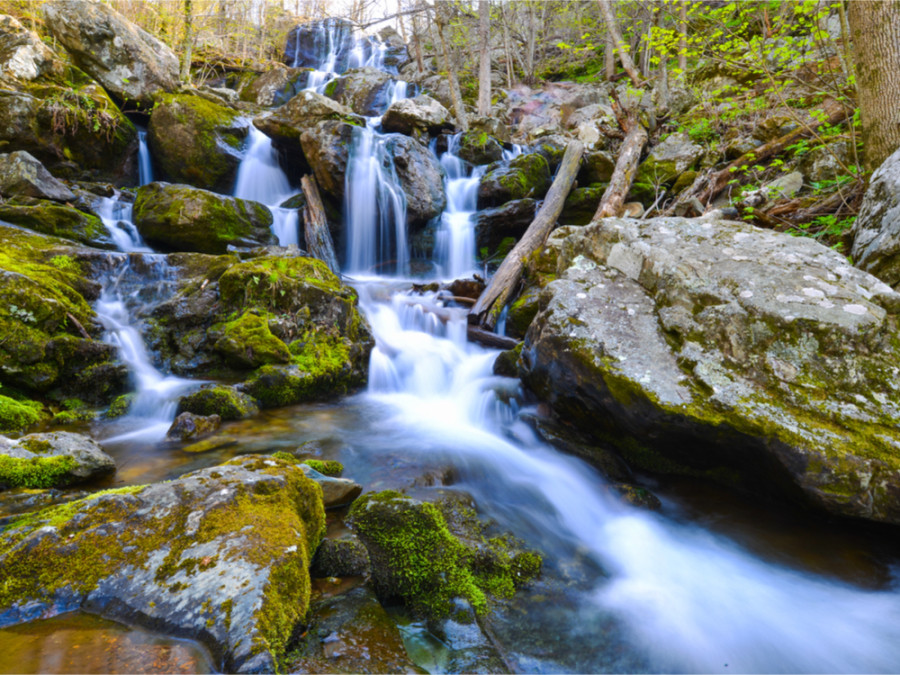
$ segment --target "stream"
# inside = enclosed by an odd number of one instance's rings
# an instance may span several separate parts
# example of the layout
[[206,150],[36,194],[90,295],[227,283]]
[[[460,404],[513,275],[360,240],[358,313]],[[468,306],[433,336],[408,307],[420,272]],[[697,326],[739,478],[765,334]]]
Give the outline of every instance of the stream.
[[[542,672],[896,672],[900,666],[900,550],[874,533],[764,505],[691,480],[643,480],[664,502],[659,513],[624,505],[594,468],[543,443],[522,417],[528,411],[519,381],[491,374],[497,352],[467,342],[465,310],[449,308],[451,318],[443,324],[427,307],[445,307],[436,293],[413,294],[408,249],[404,200],[376,117],[355,134],[346,181],[344,268],[376,337],[367,390],[339,401],[265,411],[251,420],[227,423],[195,453],[191,445],[163,442],[178,396],[201,383],[163,374],[150,362],[135,321],[136,307],[166,297],[166,258],[147,249],[131,225],[129,207],[115,198],[103,202],[104,220],[123,252],[116,257],[95,309],[133,376],[137,401],[124,419],[96,424],[92,431],[120,467],[104,488],[163,480],[246,453],[276,451],[315,441],[323,458],[337,459],[346,465],[345,475],[372,490],[399,488],[425,493],[436,487],[470,493],[482,514],[545,556],[543,578],[499,607],[489,626],[517,671]],[[0,630],[0,672],[209,672],[212,663],[201,647],[79,614]],[[473,220],[477,183],[485,167],[470,167],[456,156],[455,137],[440,158],[449,203],[439,226],[432,279],[448,280],[476,272]],[[274,212],[274,231],[282,245],[298,244],[297,211],[280,205],[296,192],[280,168],[269,140],[251,126],[246,155],[238,174],[234,195],[263,202]],[[411,655],[430,672],[444,672],[447,648],[422,627],[402,630]],[[334,36],[323,35],[324,62],[308,85],[320,89],[335,72]],[[388,100],[405,96],[405,86],[397,84]],[[149,157],[141,173],[142,182],[151,179]]]

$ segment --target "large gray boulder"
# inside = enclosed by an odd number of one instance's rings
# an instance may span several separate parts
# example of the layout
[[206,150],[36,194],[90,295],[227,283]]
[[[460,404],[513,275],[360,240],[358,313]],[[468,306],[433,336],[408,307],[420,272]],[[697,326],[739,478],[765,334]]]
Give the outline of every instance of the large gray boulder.
[[309,605],[310,588],[309,563],[325,529],[320,488],[295,465],[272,458],[250,455],[167,482],[102,492],[63,506],[44,509],[8,521],[0,539],[0,564],[7,574],[0,595],[0,626],[7,626],[82,608],[106,617],[205,642],[226,672],[272,672]]
[[184,185],[155,182],[141,187],[138,191],[133,210],[134,223],[143,238],[152,245],[172,251],[187,251],[212,254],[225,253],[229,245],[252,247],[274,243],[275,239],[271,232],[272,216],[268,208],[256,202],[230,197]]
[[30,434],[15,441],[0,436],[0,489],[9,487],[42,488],[62,487],[86,481],[115,471],[115,461],[88,437],[80,434],[66,432]]
[[320,188],[326,193],[336,199],[342,199],[344,191],[344,178],[347,168],[349,153],[357,127],[344,121],[326,120],[302,132],[300,139],[303,155],[314,173]]
[[305,131],[314,127],[320,122],[329,120],[343,122],[354,125],[364,125],[364,120],[347,107],[321,94],[311,91],[301,91],[284,105],[273,111],[263,113],[254,118],[253,123],[259,130],[274,140],[275,146],[288,152],[302,152],[301,137]]
[[36,34],[28,30],[14,17],[7,15],[0,15],[0,72],[19,80],[30,81],[53,70],[55,61],[53,53],[40,39]]
[[84,0],[66,0],[66,2],[48,3],[44,4],[44,15],[47,28],[72,56],[77,66],[97,80],[112,95],[123,101],[127,100],[144,105],[151,105],[153,94],[159,91],[172,91],[178,87],[179,62],[173,51],[159,40],[126,19],[106,4]]
[[326,95],[360,115],[371,116],[382,114],[387,108],[389,104],[389,86],[394,80],[390,75],[384,71],[369,67],[365,67],[347,71],[344,75],[329,83],[325,90]]
[[558,278],[543,289],[540,312],[528,330],[519,366],[524,380],[563,418],[596,439],[616,446],[627,460],[643,469],[701,475],[759,493],[791,497],[838,514],[900,524],[900,333],[898,329],[899,294],[874,277],[848,265],[844,257],[810,239],[766,231],[739,222],[662,218],[653,220],[603,219],[563,238],[557,263]]
[[412,229],[424,226],[432,219],[440,215],[446,204],[446,196],[444,192],[442,170],[436,157],[425,145],[410,137],[394,133],[388,140],[388,148],[394,160],[394,165],[400,185],[406,197],[407,203],[407,222]]
[[450,112],[436,100],[426,95],[421,95],[411,99],[403,99],[390,105],[382,119],[382,129],[386,132],[397,132],[412,136],[424,136],[430,134],[436,134],[454,127]]
[[43,164],[26,151],[17,151],[10,153],[0,154],[0,195],[5,197],[20,196],[39,198],[63,202],[75,201],[75,195],[68,187],[53,177]]
[[853,230],[854,239],[851,254],[858,267],[871,273],[896,288],[900,283],[900,149],[898,149],[873,173],[856,221]]
[[261,75],[243,89],[240,94],[241,99],[264,107],[279,106],[287,102],[305,86],[310,71],[306,69],[285,67],[274,67]]

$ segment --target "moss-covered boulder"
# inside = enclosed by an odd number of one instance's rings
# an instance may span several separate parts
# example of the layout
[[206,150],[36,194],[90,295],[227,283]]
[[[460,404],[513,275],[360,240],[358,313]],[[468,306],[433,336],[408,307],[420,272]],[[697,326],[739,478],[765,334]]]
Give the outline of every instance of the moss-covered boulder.
[[542,199],[551,186],[551,178],[547,161],[540,153],[530,153],[513,158],[508,165],[493,166],[482,178],[478,187],[477,205],[479,209],[502,205],[509,201],[527,198]]
[[527,229],[534,217],[537,207],[537,201],[530,198],[525,199],[514,200],[497,207],[480,210],[475,216],[475,233],[477,250],[485,249],[490,252],[497,250],[505,238],[511,237],[517,241]]
[[231,193],[247,132],[246,122],[242,121],[238,111],[215,103],[208,98],[188,93],[160,95],[151,115],[147,137],[154,160],[166,180],[224,193]]
[[149,244],[167,250],[215,254],[225,253],[228,246],[255,246],[276,243],[271,232],[272,215],[268,208],[256,202],[230,197],[184,185],[155,182],[141,187],[138,191],[133,210],[133,220],[141,235]]
[[501,160],[503,153],[503,148],[499,141],[482,131],[468,131],[461,136],[459,142],[458,156],[462,159],[476,165],[483,165]]
[[21,398],[13,398],[8,396],[0,395],[0,433],[20,432],[44,419],[43,405],[39,402]]
[[251,454],[219,466],[190,473],[174,481],[102,492],[81,500],[8,519],[0,528],[0,564],[6,572],[6,582],[0,589],[0,625],[10,625],[83,607],[107,617],[202,641],[209,646],[221,669],[230,672],[271,672],[310,605],[309,562],[325,530],[320,488],[293,464]]
[[848,265],[845,257],[807,238],[793,237],[734,222],[662,218],[653,220],[605,219],[573,232],[559,243],[558,278],[543,290],[540,312],[529,328],[519,364],[524,381],[565,420],[599,442],[611,443],[631,464],[646,470],[703,476],[762,495],[787,497],[842,515],[900,524],[900,388],[894,375],[900,356],[900,295],[879,280]]
[[444,501],[441,506],[413,499],[393,491],[365,494],[351,508],[349,522],[368,550],[372,567],[372,578],[376,592],[382,600],[401,599],[415,612],[433,618],[450,615],[457,597],[469,603],[479,615],[489,610],[489,596],[511,597],[517,587],[540,573],[541,559],[537,554],[517,549],[509,539],[485,539],[473,508],[456,500]]
[[616,159],[611,153],[603,151],[590,151],[583,155],[580,168],[576,177],[576,180],[579,185],[585,186],[609,182],[615,169]]
[[0,154],[0,195],[5,197],[22,196],[46,199],[63,202],[75,200],[75,194],[65,185],[53,177],[39,161],[27,152],[23,151]]
[[102,88],[77,70],[70,68],[69,81],[65,84],[40,80],[21,90],[0,89],[0,144],[6,152],[25,151],[41,162],[56,178],[108,182],[118,185],[132,185],[137,179],[138,136],[135,127],[116,106]]
[[561,224],[570,225],[585,225],[591,222],[607,186],[581,187],[571,190],[564,203],[563,209],[558,220]]
[[116,244],[103,222],[96,216],[71,207],[44,200],[18,198],[0,202],[0,220],[41,233],[104,249],[117,249]]
[[86,481],[115,471],[115,462],[91,439],[83,435],[67,432],[30,434],[13,442],[0,436],[0,488],[49,488],[62,487]]
[[219,385],[213,385],[201,389],[184,396],[178,402],[177,414],[188,412],[203,416],[217,415],[224,421],[230,421],[248,418],[253,416],[259,411],[255,402],[250,396],[231,387]]
[[693,142],[687,133],[677,133],[669,136],[651,150],[647,157],[640,165],[635,179],[635,183],[653,186],[673,183],[684,172],[693,168],[703,155],[704,151],[703,147]]
[[148,344],[167,368],[179,374],[207,377],[212,374],[244,381],[240,394],[225,388],[201,390],[184,398],[180,410],[203,414],[219,414],[225,419],[236,419],[253,413],[245,398],[247,394],[267,408],[326,398],[346,392],[365,382],[372,341],[367,325],[358,310],[356,292],[346,286],[318,260],[281,250],[275,255],[261,255],[242,262],[231,256],[170,256],[170,263],[179,266],[181,277],[176,296],[155,308],[148,320]]
[[339,103],[349,108],[356,114],[366,116],[382,115],[389,105],[389,86],[393,81],[392,76],[385,71],[367,67],[348,71],[328,84],[325,90],[325,94]]
[[0,336],[0,384],[31,398],[41,397],[66,398],[73,395],[88,401],[99,402],[120,393],[125,386],[127,375],[124,367],[116,363],[116,348],[100,341],[103,331],[90,304],[99,295],[99,286],[85,278],[86,271],[74,256],[76,252],[63,240],[33,234],[8,226],[0,225]]

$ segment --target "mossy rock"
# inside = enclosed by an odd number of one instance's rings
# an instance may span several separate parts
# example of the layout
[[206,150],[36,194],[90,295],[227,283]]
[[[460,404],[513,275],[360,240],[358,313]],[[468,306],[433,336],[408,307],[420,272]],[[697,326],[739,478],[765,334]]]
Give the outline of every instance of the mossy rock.
[[258,411],[255,401],[245,393],[238,391],[231,387],[217,385],[210,387],[206,387],[182,397],[179,401],[176,413],[189,412],[202,416],[219,415],[223,421],[230,421],[244,419],[254,416]]
[[552,184],[547,160],[539,153],[524,154],[512,159],[508,166],[497,166],[486,173],[479,184],[477,201],[479,209],[494,206],[500,206],[510,201],[527,198],[542,199]]
[[460,158],[475,165],[483,165],[498,161],[502,158],[503,148],[499,141],[483,131],[471,131],[463,134],[460,140],[458,154]]
[[449,616],[454,607],[454,600],[460,598],[469,603],[479,615],[489,611],[489,596],[511,597],[517,587],[533,578],[540,572],[541,558],[538,554],[514,549],[509,540],[478,540],[466,542],[452,532],[444,513],[452,524],[470,527],[469,535],[477,537],[468,521],[477,520],[472,507],[449,503],[443,510],[434,504],[413,499],[393,491],[365,494],[353,504],[348,521],[368,549],[372,567],[372,577],[376,592],[382,600],[401,599],[415,612],[431,618]]
[[291,354],[285,343],[273,335],[269,328],[267,317],[247,311],[238,318],[224,324],[214,325],[210,330],[216,334],[222,334],[215,342],[214,348],[236,367],[250,369],[269,364],[279,364],[288,363],[291,359]]
[[17,204],[14,199],[0,204],[0,220],[8,222],[47,235],[59,237],[98,248],[107,249],[116,249],[116,244],[101,220],[97,217],[74,208],[53,203],[49,201],[35,200],[27,204]]
[[83,435],[66,432],[29,434],[13,442],[0,437],[0,488],[47,488],[64,487],[96,478],[115,471],[115,462],[94,441]]
[[171,182],[188,184],[199,188],[225,193],[231,193],[248,129],[239,111],[215,103],[201,96],[181,93],[159,95],[148,125],[148,143],[154,158],[164,177]]
[[18,400],[0,394],[0,432],[6,433],[22,431],[46,418],[43,410],[43,406],[40,402],[28,400]]
[[326,476],[335,477],[339,477],[343,473],[344,467],[339,461],[333,460],[304,459],[303,462],[316,471]]
[[507,316],[507,335],[518,338],[523,338],[532,322],[540,309],[540,287],[530,286],[525,289],[509,308]]
[[276,243],[270,229],[273,221],[271,212],[263,205],[256,202],[225,196],[186,185],[179,185],[162,182],[155,182],[141,187],[137,192],[133,213],[134,222],[142,236],[150,244],[167,250],[219,254],[225,253],[229,245],[254,246]]
[[562,211],[559,218],[559,222],[568,225],[585,225],[591,222],[606,188],[605,184],[587,187],[581,187],[571,190],[565,201]]
[[0,588],[0,616],[14,624],[51,610],[86,608],[109,618],[201,640],[220,658],[224,671],[272,672],[308,609],[311,589],[308,567],[326,528],[320,488],[299,467],[267,457],[249,455],[160,484],[124,488],[97,493],[87,498],[8,519],[0,536],[0,561],[7,581]]

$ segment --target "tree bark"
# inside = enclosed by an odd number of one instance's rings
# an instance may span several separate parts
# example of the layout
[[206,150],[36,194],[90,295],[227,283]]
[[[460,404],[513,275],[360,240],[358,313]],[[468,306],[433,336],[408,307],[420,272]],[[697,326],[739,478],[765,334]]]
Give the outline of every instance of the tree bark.
[[192,28],[192,0],[184,0],[183,6],[184,18],[184,26],[182,48],[182,58],[180,78],[184,84],[190,84],[191,75],[190,71],[192,56],[193,33]]
[[639,122],[635,114],[629,114],[619,121],[626,133],[610,183],[604,192],[593,219],[621,216],[624,209],[624,201],[632,185],[643,149],[648,141],[648,132]]
[[624,69],[632,81],[635,86],[640,86],[641,81],[636,69],[633,61],[625,44],[617,24],[610,0],[598,0],[608,31],[612,38]]
[[616,44],[611,34],[607,29],[604,44],[603,54],[604,60],[604,74],[607,82],[611,82],[616,73]]
[[521,239],[506,257],[470,312],[483,327],[493,330],[502,311],[516,290],[524,269],[524,261],[540,248],[555,225],[578,172],[583,151],[583,146],[580,141],[573,140],[568,143],[564,156],[552,185],[534,219]]
[[479,0],[479,81],[478,116],[486,116],[490,113],[491,95],[491,69],[490,36],[490,0]]
[[453,106],[458,128],[462,131],[468,130],[468,121],[461,95],[458,78],[457,74],[452,62],[445,34],[445,30],[447,21],[441,15],[442,10],[440,4],[436,9],[436,25],[441,45],[441,50],[443,58],[443,64],[450,89],[451,99]]
[[684,80],[687,69],[687,0],[680,0],[679,5],[679,15],[678,26],[679,38],[678,67],[681,72],[679,74],[679,79]]
[[865,2],[858,0],[849,3],[848,17],[853,39],[858,95],[862,126],[864,154],[864,164],[867,171],[875,171],[900,145],[900,0],[883,0],[879,2]]
[[302,210],[306,248],[311,255],[323,261],[333,273],[338,274],[340,270],[320,195],[314,177],[308,175],[301,178],[301,187],[306,199],[306,205]]

